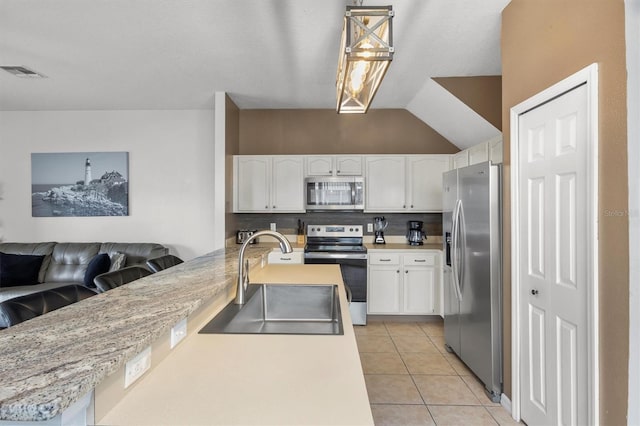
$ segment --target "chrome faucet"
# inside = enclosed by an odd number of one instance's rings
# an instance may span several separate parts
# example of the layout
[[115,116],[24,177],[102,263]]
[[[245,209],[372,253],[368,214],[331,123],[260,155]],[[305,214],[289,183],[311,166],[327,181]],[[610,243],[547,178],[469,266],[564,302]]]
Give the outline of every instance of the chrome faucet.
[[268,230],[264,230],[255,233],[248,238],[243,244],[240,250],[238,262],[239,260],[237,287],[236,295],[234,303],[238,305],[243,305],[246,301],[245,293],[249,283],[248,274],[248,261],[245,266],[244,257],[244,251],[251,241],[261,236],[271,236],[277,239],[279,243],[281,251],[284,253],[290,253],[293,251],[290,243],[285,236],[278,232]]

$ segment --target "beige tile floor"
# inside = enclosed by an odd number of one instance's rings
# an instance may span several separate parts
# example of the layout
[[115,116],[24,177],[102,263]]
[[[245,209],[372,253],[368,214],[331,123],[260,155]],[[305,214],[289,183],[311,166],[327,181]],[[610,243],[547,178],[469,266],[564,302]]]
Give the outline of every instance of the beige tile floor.
[[421,323],[409,322],[370,321],[367,326],[355,326],[357,340],[375,425],[396,425],[400,426],[419,425],[457,426],[468,425],[515,425],[509,414],[500,404],[494,403],[484,394],[483,386],[468,368],[453,354],[447,353],[444,348],[443,325],[441,321]]

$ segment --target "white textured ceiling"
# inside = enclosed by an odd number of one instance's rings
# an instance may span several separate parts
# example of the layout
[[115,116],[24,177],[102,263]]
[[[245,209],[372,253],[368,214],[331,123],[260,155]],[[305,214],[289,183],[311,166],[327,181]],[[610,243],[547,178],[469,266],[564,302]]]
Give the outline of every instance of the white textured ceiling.
[[[335,76],[344,7],[352,1],[307,0],[0,0],[0,65],[24,65],[49,77],[43,80],[20,79],[0,71],[0,110],[173,109],[212,109],[215,91],[226,91],[240,108],[335,108]],[[376,2],[365,0],[364,5],[391,4],[395,9],[394,30],[395,57],[371,108],[406,108],[411,104],[416,110],[429,110],[420,106],[432,102],[422,89],[432,76],[496,75],[501,73],[499,44],[501,11],[509,0],[399,0]],[[419,116],[428,123],[429,117]]]

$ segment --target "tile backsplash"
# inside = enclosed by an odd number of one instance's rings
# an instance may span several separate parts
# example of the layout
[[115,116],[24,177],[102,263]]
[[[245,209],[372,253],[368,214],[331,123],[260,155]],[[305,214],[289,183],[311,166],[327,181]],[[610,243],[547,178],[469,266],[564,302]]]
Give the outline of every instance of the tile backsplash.
[[270,223],[275,223],[278,231],[287,234],[296,234],[298,219],[307,224],[316,224],[320,225],[331,224],[352,224],[364,226],[365,235],[373,235],[367,231],[366,223],[373,223],[373,217],[384,216],[389,224],[384,235],[407,235],[407,222],[411,220],[419,220],[424,222],[424,230],[428,236],[442,236],[442,213],[401,213],[379,214],[356,212],[307,212],[309,213],[291,214],[234,214],[238,229],[261,230],[270,228]]

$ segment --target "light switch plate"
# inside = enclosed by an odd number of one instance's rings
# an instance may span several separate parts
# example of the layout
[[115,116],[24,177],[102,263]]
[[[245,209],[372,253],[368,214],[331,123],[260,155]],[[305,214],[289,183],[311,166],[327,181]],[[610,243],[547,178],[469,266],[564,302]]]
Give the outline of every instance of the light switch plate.
[[180,321],[174,326],[173,326],[171,330],[170,347],[172,349],[183,339],[187,336],[187,319],[185,318]]
[[276,231],[276,223],[270,223],[270,230],[272,231]]
[[146,372],[151,366],[151,346],[149,346],[138,354],[132,359],[126,363],[125,368],[125,388],[129,387],[132,384]]
[[373,232],[373,225],[372,223],[368,223],[367,226],[367,232]]

